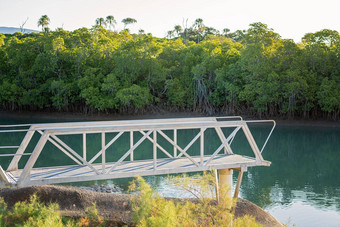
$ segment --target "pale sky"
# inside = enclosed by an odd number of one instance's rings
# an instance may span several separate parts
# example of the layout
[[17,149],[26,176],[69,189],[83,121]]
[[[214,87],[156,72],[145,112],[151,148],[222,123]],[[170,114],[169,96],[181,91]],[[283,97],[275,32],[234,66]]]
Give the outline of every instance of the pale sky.
[[66,30],[73,30],[83,27],[90,27],[95,24],[95,18],[113,15],[118,23],[117,27],[118,31],[123,27],[121,20],[127,17],[135,18],[138,23],[129,27],[132,32],[136,32],[140,29],[144,29],[146,33],[151,33],[155,36],[162,37],[177,24],[182,25],[187,18],[189,27],[196,18],[202,18],[205,25],[218,29],[229,28],[232,32],[238,29],[248,29],[250,23],[261,22],[266,24],[284,38],[289,38],[299,42],[304,35],[309,32],[315,32],[325,28],[340,31],[340,0],[227,0],[106,0],[0,0],[0,26],[13,27],[19,27],[28,18],[25,28],[29,29],[42,30],[36,26],[38,19],[44,14],[48,15],[51,21],[49,27],[53,30],[58,27],[62,27]]

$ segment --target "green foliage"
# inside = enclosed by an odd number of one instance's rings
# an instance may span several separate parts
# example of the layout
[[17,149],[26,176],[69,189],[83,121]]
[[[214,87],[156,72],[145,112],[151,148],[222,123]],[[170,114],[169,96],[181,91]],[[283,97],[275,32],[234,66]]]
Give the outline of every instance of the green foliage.
[[[0,107],[9,110],[36,110],[41,109],[60,110],[128,112],[142,111],[151,105],[158,105],[163,108],[205,112],[210,114],[220,112],[227,114],[251,114],[259,116],[308,117],[332,116],[338,118],[339,114],[337,86],[340,82],[340,37],[338,32],[326,29],[305,35],[299,44],[282,38],[265,24],[259,22],[251,24],[248,30],[231,32],[225,28],[221,34],[215,29],[205,25],[199,17],[191,27],[174,26],[171,39],[159,38],[142,33],[131,35],[127,29],[118,33],[104,28],[106,22],[109,28],[114,28],[116,21],[112,15],[105,18],[98,18],[97,25],[91,29],[83,28],[71,32],[60,29],[43,33],[0,35]],[[46,27],[49,23],[45,14],[39,24]],[[124,22],[126,26],[137,21],[132,18],[125,18]]]
[[52,93],[51,102],[52,100],[52,106],[60,110],[67,107],[70,103],[74,102],[75,96],[76,98],[75,94],[77,94],[77,88],[75,84],[73,83],[66,83],[65,81],[61,80],[53,80],[50,85],[50,89]]
[[133,222],[138,226],[232,226],[260,226],[253,218],[246,216],[242,218],[234,219],[231,210],[232,199],[227,195],[229,188],[219,188],[219,198],[217,201],[215,192],[216,182],[213,172],[201,174],[190,178],[186,176],[175,177],[169,180],[175,185],[188,191],[197,197],[199,201],[181,200],[176,201],[163,198],[156,194],[152,188],[147,184],[143,178],[138,177],[131,184],[129,189],[132,191],[138,191],[138,195],[135,195],[132,201],[132,212]]
[[39,202],[39,201],[36,195],[33,195],[28,202],[20,202],[16,203],[12,209],[13,210],[8,210],[6,204],[2,198],[0,200],[0,220],[1,226],[38,226],[42,227],[47,226],[63,226],[62,220],[60,214],[55,211],[59,208],[57,204],[51,204],[47,206]]
[[145,105],[149,104],[151,101],[151,95],[148,88],[138,86],[138,85],[133,84],[131,87],[122,89],[117,92],[116,98],[117,102],[120,106],[128,108],[130,107],[137,108],[141,108]]
[[69,227],[90,226],[106,226],[106,223],[102,217],[98,213],[95,202],[91,207],[86,208],[86,210],[83,217],[82,217],[77,220],[73,220],[69,218],[62,217],[58,211],[59,207],[58,204],[53,203],[46,205],[40,202],[37,195],[31,196],[29,201],[17,202],[12,209],[8,209],[7,205],[1,197],[0,200],[0,226],[5,227],[19,226],[32,227],[43,227],[48,226],[59,227],[65,226]]
[[335,110],[339,112],[340,110],[340,83],[335,81],[336,80],[329,80],[326,76],[322,81],[319,91],[317,93],[318,102],[321,107],[323,111],[330,112],[334,111]]
[[0,47],[4,45],[5,43],[5,38],[6,38],[4,34],[0,34]]

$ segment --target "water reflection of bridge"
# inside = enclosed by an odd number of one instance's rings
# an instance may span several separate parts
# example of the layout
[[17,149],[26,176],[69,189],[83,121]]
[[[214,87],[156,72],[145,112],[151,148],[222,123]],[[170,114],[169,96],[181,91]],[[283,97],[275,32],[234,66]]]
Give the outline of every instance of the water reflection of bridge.
[[[13,157],[6,171],[0,167],[0,177],[2,185],[19,186],[61,183],[119,178],[152,175],[201,171],[212,169],[219,169],[219,180],[227,184],[231,184],[233,170],[239,171],[239,175],[235,195],[237,196],[243,173],[248,167],[257,166],[269,166],[270,162],[264,160],[261,154],[275,126],[275,122],[271,120],[245,121],[240,117],[208,117],[204,118],[187,118],[143,120],[115,121],[38,124],[14,125],[1,125],[0,136],[7,133],[13,134],[21,132],[27,132],[19,146],[6,145],[0,147],[0,149],[16,149],[16,153],[6,154],[1,153],[0,157]],[[72,165],[40,167],[34,167],[42,152],[50,152],[44,148],[48,144],[53,145],[75,163]],[[251,123],[264,123],[271,121],[274,125],[260,151],[248,126]],[[230,148],[237,132],[243,132],[248,143],[255,157],[249,157],[236,154]],[[118,150],[109,151],[109,147],[116,143],[123,134],[129,134],[129,147],[113,162],[106,161]],[[88,155],[87,137],[91,134],[100,134],[101,149],[90,159]],[[205,143],[209,143],[205,137],[206,129],[213,129],[219,138],[220,144],[217,149],[212,152],[205,151]],[[152,159],[138,160],[134,158],[137,148],[147,141],[151,142]],[[82,149],[77,151],[64,141],[64,137],[73,135],[82,135]],[[196,130],[197,134],[182,147],[178,142],[178,132],[184,130]],[[35,147],[30,154],[27,148],[35,134],[39,134],[40,139],[34,143]],[[22,169],[17,168],[22,156],[29,156]],[[195,143],[199,145],[199,150],[194,155],[188,151]],[[171,149],[167,148],[161,144],[160,139],[171,145]]]

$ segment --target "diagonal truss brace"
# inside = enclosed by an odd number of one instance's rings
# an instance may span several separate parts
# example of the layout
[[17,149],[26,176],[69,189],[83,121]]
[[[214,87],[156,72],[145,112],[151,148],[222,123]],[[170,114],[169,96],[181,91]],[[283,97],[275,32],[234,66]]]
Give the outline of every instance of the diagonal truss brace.
[[[110,142],[106,144],[104,148],[105,150],[109,148],[116,140],[120,138],[120,136],[125,132],[123,131],[121,132],[119,132]],[[103,149],[102,149],[88,162],[91,164],[103,153]]]
[[[47,140],[57,147],[60,150],[74,161],[78,164],[81,165],[83,164],[73,156],[61,146],[55,141],[49,137],[48,138]],[[38,132],[42,135],[43,135],[43,133],[40,129]]]
[[[203,128],[191,141],[191,142],[182,150],[186,152],[198,138],[203,136],[204,132],[206,129],[207,128]],[[182,153],[178,155],[178,159],[179,158],[184,154]]]
[[169,142],[178,149],[181,153],[177,158],[178,158],[182,155],[186,156],[190,161],[192,161],[198,168],[199,164],[189,155],[188,155],[186,151],[190,148],[190,146],[202,135],[205,130],[205,129],[201,131],[200,131],[192,141],[183,149],[180,147],[164,133],[160,130],[157,130],[157,132],[161,135]]
[[122,162],[135,150],[135,148],[139,146],[147,137],[148,136],[152,133],[152,130],[149,131],[136,143],[117,161],[109,170],[104,173],[105,174],[109,174],[111,172]]
[[69,152],[75,156],[87,166],[91,169],[98,175],[101,173],[97,172],[99,171],[95,169],[92,164],[91,164],[85,160],[71,148],[69,146],[56,136],[55,135],[51,135],[52,138],[67,149]]
[[230,149],[231,151],[231,149],[228,143],[236,134],[241,127],[240,126],[236,128],[223,142],[216,150],[208,160],[205,164],[206,167],[216,156],[222,149],[227,143]]
[[[170,158],[174,158],[173,156],[166,151],[163,147],[158,144],[156,140],[153,139],[149,136],[147,136],[147,139],[151,142],[165,154]],[[142,131],[139,132],[143,135],[146,135],[146,133]],[[157,133],[157,131],[154,131],[154,133]]]

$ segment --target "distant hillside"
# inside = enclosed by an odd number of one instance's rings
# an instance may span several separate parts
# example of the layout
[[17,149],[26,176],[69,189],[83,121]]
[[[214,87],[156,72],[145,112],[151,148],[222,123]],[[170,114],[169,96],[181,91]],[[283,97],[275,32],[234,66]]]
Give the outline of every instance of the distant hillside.
[[[8,34],[12,34],[16,32],[21,32],[21,29],[20,28],[10,27],[0,27],[0,33]],[[24,29],[24,32],[22,33],[29,33],[36,32],[40,32],[40,31],[28,29]]]

